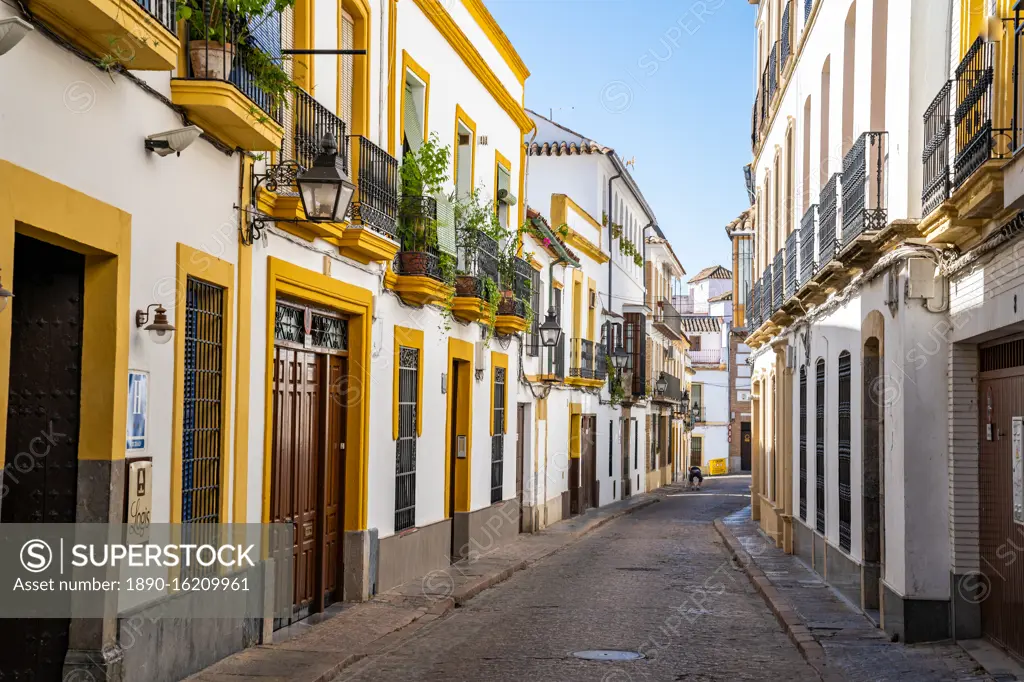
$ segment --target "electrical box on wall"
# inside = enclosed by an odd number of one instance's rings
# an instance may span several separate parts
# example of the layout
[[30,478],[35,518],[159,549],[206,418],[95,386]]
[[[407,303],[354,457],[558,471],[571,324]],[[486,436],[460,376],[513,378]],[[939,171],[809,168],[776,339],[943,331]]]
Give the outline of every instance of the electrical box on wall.
[[936,292],[935,270],[936,266],[930,258],[907,258],[907,274],[906,297],[910,299],[929,299],[934,297]]
[[479,371],[486,372],[490,370],[490,351],[489,344],[482,341],[478,341],[475,346],[476,350],[475,369]]
[[794,369],[796,365],[796,348],[791,345],[786,345],[786,369]]

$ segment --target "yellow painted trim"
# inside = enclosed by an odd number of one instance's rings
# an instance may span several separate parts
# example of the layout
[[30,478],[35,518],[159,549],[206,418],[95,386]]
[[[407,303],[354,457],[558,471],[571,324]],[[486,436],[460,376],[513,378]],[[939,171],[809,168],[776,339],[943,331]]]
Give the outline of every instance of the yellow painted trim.
[[424,142],[428,141],[429,133],[430,74],[413,59],[404,49],[402,55],[402,73],[400,103],[398,136],[404,134],[405,96],[405,84],[406,76],[410,72],[424,84],[424,103],[423,122]]
[[475,122],[465,111],[460,105],[456,104],[453,145],[453,161],[452,166],[453,170],[452,179],[453,183],[457,188],[458,168],[458,141],[460,122],[471,131],[470,151],[471,157],[471,175],[470,192],[474,188],[476,183],[475,178],[476,146],[477,138],[477,126]]
[[368,290],[301,267],[273,257],[268,257],[266,330],[263,498],[262,521],[267,524],[270,518],[271,471],[273,438],[274,323],[277,296],[281,294],[333,309],[348,316],[349,342],[349,392],[347,408],[344,505],[344,531],[364,530],[367,526],[367,508],[370,408],[373,293]]
[[517,227],[524,225],[526,221],[526,206],[527,200],[525,195],[527,162],[526,145],[522,144],[520,147],[520,160],[519,171],[518,218]]
[[[385,101],[388,113],[388,151],[393,158],[396,154],[396,101],[401,101],[401,97],[397,98],[395,92],[396,84],[397,49],[396,45],[397,37],[397,0],[381,0],[388,2],[388,48],[387,52],[388,64],[388,93]],[[404,84],[402,92],[404,93]]]
[[421,306],[446,300],[452,292],[452,288],[430,277],[415,275],[399,275],[395,277],[394,289],[405,302],[411,305]]
[[574,247],[601,265],[610,261],[610,256],[606,253],[597,245],[570,227],[568,233],[565,237],[565,242],[569,245]]
[[505,424],[502,432],[506,434],[509,419],[508,416],[509,407],[508,398],[509,384],[512,382],[508,372],[508,355],[497,351],[491,351],[491,358],[490,399],[490,412],[489,416],[490,430],[491,436],[495,435],[494,412],[495,401],[494,391],[496,376],[496,369],[502,368],[506,369],[505,392]]
[[424,335],[422,330],[404,327],[396,325],[394,329],[393,370],[393,439],[397,440],[399,436],[399,378],[400,346],[418,349],[417,390],[417,436],[422,435],[423,394],[424,342]]
[[328,240],[337,245],[341,254],[352,259],[364,264],[374,261],[392,261],[399,249],[399,245],[394,241],[368,228],[361,226],[349,226],[343,232],[339,238]]
[[482,299],[477,297],[468,297],[456,296],[452,303],[452,314],[457,318],[463,321],[472,323],[481,321],[489,317],[491,313],[492,307],[489,303]]
[[508,335],[519,333],[527,330],[528,326],[525,318],[514,315],[497,315],[495,321],[495,329],[499,334]]
[[569,455],[570,459],[580,459],[581,455],[581,427],[582,405],[579,403],[570,403],[570,422],[568,438],[569,444]]
[[554,288],[556,289],[560,289],[560,290],[564,288],[564,286],[562,282],[557,280],[552,282]]
[[234,147],[238,147],[250,151],[278,151],[284,132],[283,127],[264,113],[246,96],[231,83],[224,81],[172,78],[171,83],[171,97],[173,104],[184,108],[190,117],[207,133]]
[[412,0],[431,22],[462,60],[467,67],[522,131],[530,130],[534,124],[531,118],[526,114],[522,102],[514,99],[469,39],[438,0]]
[[559,225],[568,222],[568,210],[572,210],[598,230],[599,238],[602,233],[603,227],[595,218],[580,206],[570,197],[564,194],[552,194],[552,221]]
[[[494,185],[493,193],[496,212],[503,210],[505,211],[506,225],[509,230],[513,227],[509,224],[510,214],[509,206],[506,204],[499,204],[497,200],[499,167],[504,168],[509,174],[510,184],[513,176],[512,173],[513,168],[510,161],[496,149],[495,154]],[[522,203],[522,199],[517,197]],[[519,245],[521,250],[522,244]]]
[[530,76],[530,72],[510,41],[497,22],[489,12],[482,0],[463,0],[464,5],[515,76],[520,85],[524,85],[526,79]]
[[580,338],[582,332],[583,288],[583,275],[582,271],[578,269],[574,269],[572,277],[573,289],[572,293],[573,297],[573,319],[572,338]]
[[465,426],[467,440],[467,459],[456,461],[455,482],[455,512],[470,512],[471,493],[473,401],[472,396],[474,382],[473,375],[474,347],[472,343],[449,337],[447,369],[449,378],[453,376],[452,370],[453,364],[456,360],[468,363],[468,368],[462,379],[463,386],[459,389],[459,403],[453,416],[452,389],[448,390],[446,427],[445,434],[445,513],[448,518],[448,503],[450,492],[450,475],[452,447],[451,438],[453,417],[458,417],[466,421],[456,426]]
[[[237,251],[238,255],[237,306],[237,328],[235,382],[236,404],[234,418],[234,454],[232,523],[243,523],[247,521],[247,507],[249,442],[252,318],[252,249],[239,241]],[[254,161],[251,157],[242,155],[241,167],[240,205],[247,201],[250,194],[250,170]],[[238,219],[244,222],[248,217],[241,211]]]
[[[372,24],[370,7],[367,0],[340,0],[339,5],[337,34],[339,50],[343,47],[341,43],[343,32],[343,11],[348,13],[353,21],[353,49],[366,49],[366,55],[353,55],[353,94],[351,130],[346,132],[351,135],[369,136],[370,115],[371,49],[372,41],[370,37]],[[341,113],[341,80],[339,76],[338,82],[336,111]],[[336,70],[340,77],[343,56],[338,54]]]
[[[116,461],[124,458],[127,408],[128,357],[132,318],[129,301],[132,216],[124,211],[6,161],[0,159],[0,267],[9,287],[17,292],[17,273],[13,270],[15,232],[20,233],[85,255],[85,273],[78,460]],[[11,314],[6,312],[0,316],[0,431],[6,432],[8,414]],[[10,306],[19,305],[15,297]]]
[[[311,49],[315,47],[315,0],[296,0],[293,10],[293,48],[298,49]],[[294,55],[293,60],[293,81],[302,89],[311,94],[315,91],[315,76],[314,71],[315,59],[313,55]]]
[[585,304],[588,311],[588,323],[587,338],[592,341],[597,341],[595,336],[596,326],[596,307],[590,307],[590,297],[592,291],[596,296],[597,290],[596,280],[589,278],[587,280],[587,294]]
[[[203,251],[178,243],[176,249],[176,266],[174,314],[175,318],[174,383],[172,408],[171,463],[171,524],[181,524],[183,423],[185,344],[187,280],[191,277],[223,288],[222,350],[221,405],[220,422],[221,426],[220,473],[221,481],[229,481],[231,442],[231,384],[233,363],[234,265]],[[223,522],[228,519],[228,487],[222,485],[219,494],[218,516]]]

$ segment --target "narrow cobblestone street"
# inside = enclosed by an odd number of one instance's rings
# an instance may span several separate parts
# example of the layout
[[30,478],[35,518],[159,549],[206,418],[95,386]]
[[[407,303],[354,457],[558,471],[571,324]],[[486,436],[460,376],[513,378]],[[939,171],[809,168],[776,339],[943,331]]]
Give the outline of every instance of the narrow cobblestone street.
[[[477,597],[444,618],[423,627],[389,649],[345,670],[338,680],[565,680],[621,682],[635,680],[814,680],[818,677],[797,652],[743,572],[733,564],[711,522],[747,505],[749,477],[710,479],[700,493],[671,488],[661,502],[619,519]],[[640,650],[647,658],[633,662],[591,662],[575,659],[572,652],[597,649]]]

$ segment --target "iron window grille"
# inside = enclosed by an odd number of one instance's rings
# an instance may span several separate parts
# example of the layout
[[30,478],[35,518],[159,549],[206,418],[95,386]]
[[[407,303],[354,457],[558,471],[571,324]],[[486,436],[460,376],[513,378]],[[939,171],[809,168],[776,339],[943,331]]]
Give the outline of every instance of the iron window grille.
[[531,357],[535,357],[539,356],[541,347],[540,330],[540,325],[542,321],[541,292],[540,273],[535,269],[532,275],[531,298],[531,307],[534,313],[527,341],[527,355]]
[[950,104],[953,81],[947,81],[924,113],[924,149],[922,153],[923,168],[922,215],[926,216],[950,197],[951,185],[949,154],[949,139],[951,131]]
[[570,349],[572,360],[570,367],[570,376],[591,379],[595,378],[594,365],[594,342],[586,339],[575,338],[571,340],[571,347]]
[[494,374],[494,411],[493,415],[494,425],[494,433],[492,437],[491,458],[491,474],[490,478],[491,492],[490,498],[492,504],[499,502],[503,499],[503,473],[505,414],[505,395],[506,373],[505,368],[497,367]]
[[608,441],[609,445],[608,450],[608,473],[609,477],[613,476],[613,447],[614,425],[614,421],[609,419],[609,436]]
[[188,276],[186,286],[184,344],[181,515],[182,524],[219,522],[222,451],[222,417],[224,292],[223,288]]
[[816,477],[816,528],[819,533],[825,534],[825,446],[824,439],[825,417],[825,375],[826,371],[825,360],[818,358],[816,365],[816,403],[815,444],[816,450],[815,455],[816,467],[815,471]]
[[806,366],[800,367],[799,390],[799,515],[801,520],[806,521],[807,517],[807,375]]
[[632,418],[633,424],[633,432],[634,430],[633,439],[634,450],[633,457],[633,469],[636,470],[639,468],[638,461],[638,444],[639,446],[638,427],[639,423],[637,418]]
[[772,268],[773,282],[772,313],[781,309],[784,298],[784,291],[786,263],[785,264],[786,253],[784,247],[775,254]]
[[389,238],[397,241],[397,235],[399,180],[399,168],[397,160],[365,137],[355,135],[349,137],[350,147],[349,153],[354,156],[353,164],[357,171],[355,179],[356,190],[350,211],[356,221]]
[[770,263],[765,269],[762,276],[761,299],[761,318],[762,322],[769,320],[772,316],[773,292],[772,265]]
[[275,341],[304,348],[316,348],[331,352],[344,352],[348,350],[348,324],[347,320],[322,313],[309,308],[281,302],[277,302],[275,312]]
[[787,238],[785,252],[785,275],[783,300],[787,300],[795,294],[798,283],[798,275],[799,269],[798,260],[800,252],[799,244],[801,229],[796,229],[791,232]]
[[845,351],[839,355],[838,370],[838,482],[839,504],[839,539],[840,549],[849,552],[851,548],[851,525],[852,513],[851,490],[851,354]]
[[792,25],[791,18],[792,2],[787,3],[782,15],[781,38],[781,47],[780,72],[785,70],[792,51]]
[[395,513],[395,532],[415,526],[416,469],[417,429],[417,414],[418,410],[417,395],[420,349],[401,346],[399,353],[399,394],[398,398],[399,420],[399,436],[396,442]]
[[703,456],[703,439],[699,437],[691,437],[690,466],[702,466]]

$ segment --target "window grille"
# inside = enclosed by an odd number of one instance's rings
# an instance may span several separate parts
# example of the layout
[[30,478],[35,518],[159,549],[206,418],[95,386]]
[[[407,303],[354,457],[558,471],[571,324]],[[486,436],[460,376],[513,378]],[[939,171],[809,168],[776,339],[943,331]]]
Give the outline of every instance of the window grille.
[[419,349],[401,346],[399,353],[399,394],[398,398],[399,420],[399,435],[396,445],[396,455],[395,532],[415,526],[416,451],[417,443],[417,391],[418,381]]
[[799,468],[799,511],[800,519],[806,521],[807,517],[807,376],[806,367],[801,367],[799,385]]
[[506,372],[505,368],[497,367],[494,373],[494,433],[492,437],[491,460],[491,504],[503,500],[503,464],[505,417],[505,394]]
[[819,533],[825,533],[825,453],[824,435],[825,421],[825,360],[819,358],[816,364],[816,423],[815,427],[816,449],[816,528]]
[[839,503],[839,537],[840,549],[848,552],[851,548],[851,526],[852,514],[851,491],[851,354],[845,351],[839,355],[838,373],[838,481]]
[[703,439],[699,437],[691,437],[690,466],[702,466],[703,458]]

